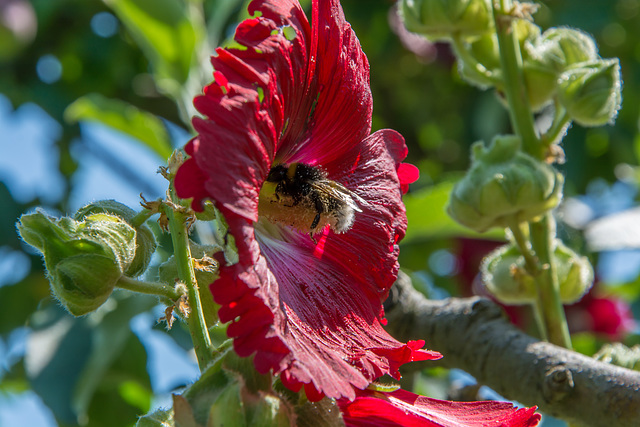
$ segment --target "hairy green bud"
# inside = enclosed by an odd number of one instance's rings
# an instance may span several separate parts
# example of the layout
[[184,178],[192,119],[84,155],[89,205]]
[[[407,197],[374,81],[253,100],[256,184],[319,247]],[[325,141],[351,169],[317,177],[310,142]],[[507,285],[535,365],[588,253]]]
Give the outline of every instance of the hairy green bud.
[[89,215],[99,213],[105,213],[117,216],[136,229],[136,251],[134,259],[129,265],[124,274],[130,277],[135,277],[140,275],[145,272],[157,247],[155,237],[151,229],[144,224],[140,224],[136,223],[135,219],[137,212],[125,205],[114,200],[102,200],[87,205],[78,210],[75,215],[75,219],[79,221],[83,220]]
[[588,34],[576,29],[568,28],[551,28],[533,41],[526,44],[524,52],[525,54],[525,61],[529,61],[554,70],[559,73],[579,63],[591,61],[598,59],[598,54],[596,45],[592,37]]
[[621,343],[606,343],[593,357],[597,360],[614,365],[623,367],[628,369],[632,369],[636,371],[640,371],[640,345],[637,344],[632,347],[628,347]]
[[561,74],[558,81],[558,93],[560,103],[565,107],[571,118],[581,125],[587,127],[601,126],[613,122],[621,105],[621,86],[620,65],[618,59],[597,60],[583,63],[569,69]]
[[[515,305],[530,304],[536,301],[537,293],[535,280],[525,268],[525,261],[518,248],[511,243],[498,248],[485,257],[481,266],[482,282],[490,293],[499,301],[508,305]],[[579,255],[558,240],[556,240],[553,254],[559,285],[560,298],[563,304],[571,304],[582,298],[591,288],[593,281],[593,269],[587,258]]]
[[507,305],[515,305],[532,304],[537,300],[535,279],[524,270],[524,259],[517,248],[511,244],[507,244],[496,249],[486,256],[483,261],[480,268],[482,281],[487,290],[500,302]]
[[533,158],[520,150],[521,140],[515,136],[497,136],[487,149],[481,141],[472,145],[472,164],[464,177],[454,186],[447,209],[450,216],[459,223],[479,232],[483,232],[493,227],[506,227],[511,224],[535,220],[558,204],[562,196],[563,177],[549,165]]
[[22,216],[17,226],[21,236],[25,241],[39,250],[43,255],[48,276],[53,294],[70,313],[76,316],[83,315],[95,310],[107,300],[119,279],[130,266],[134,258],[136,250],[136,230],[119,217],[102,213],[87,215],[82,222],[66,217],[58,219],[49,217],[40,210],[34,213]]
[[486,33],[492,28],[493,24],[491,5],[488,0],[402,0],[400,11],[405,25],[409,31],[423,35],[432,40],[448,40],[454,35],[458,35],[464,38],[479,36]]
[[[501,68],[499,48],[497,36],[495,32],[490,32],[464,42],[461,46],[454,44],[454,49],[458,62],[458,69],[462,78],[469,83],[483,89],[496,85],[496,81],[495,77],[499,76],[501,72]],[[540,28],[533,23],[527,20],[516,20],[513,26],[518,41],[523,51],[524,45],[529,44],[535,39],[540,36]],[[478,71],[479,67],[485,68],[486,72]],[[474,60],[470,63],[468,59],[469,55]],[[459,52],[462,48],[467,52]],[[487,76],[492,74],[493,78]],[[552,80],[555,85],[555,78]]]
[[569,28],[552,28],[537,37],[529,38],[522,44],[523,62],[523,73],[528,97],[533,110],[538,111],[552,102],[557,90],[558,76],[567,69],[582,62],[594,60],[598,58],[597,48],[593,39],[590,35],[578,30]]
[[594,276],[594,272],[590,262],[585,256],[581,256],[558,240],[554,253],[557,274],[561,301],[565,304],[571,304],[578,301],[589,291],[593,284]]

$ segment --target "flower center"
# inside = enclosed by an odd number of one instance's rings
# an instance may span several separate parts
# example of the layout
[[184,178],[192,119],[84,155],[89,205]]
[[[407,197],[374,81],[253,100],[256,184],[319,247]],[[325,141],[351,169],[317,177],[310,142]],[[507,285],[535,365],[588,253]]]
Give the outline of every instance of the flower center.
[[288,165],[282,164],[272,167],[261,189],[259,196],[259,215],[273,222],[292,227],[300,232],[314,234],[321,231],[328,225],[335,233],[343,233],[350,229],[354,221],[355,211],[361,211],[353,198],[359,198],[344,186],[327,178],[326,174],[317,167],[301,163],[292,163]]

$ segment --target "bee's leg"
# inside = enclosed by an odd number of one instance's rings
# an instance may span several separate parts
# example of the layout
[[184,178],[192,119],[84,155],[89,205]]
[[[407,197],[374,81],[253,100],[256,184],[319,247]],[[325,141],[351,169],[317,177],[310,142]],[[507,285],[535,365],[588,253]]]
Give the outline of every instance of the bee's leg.
[[317,213],[311,225],[310,229],[313,230],[317,227],[321,218],[321,214],[319,213]]
[[320,197],[317,197],[317,195],[313,195],[316,197],[312,197],[315,206],[316,214],[310,228],[313,230],[317,227],[319,223],[321,218],[321,214],[325,213],[325,207]]

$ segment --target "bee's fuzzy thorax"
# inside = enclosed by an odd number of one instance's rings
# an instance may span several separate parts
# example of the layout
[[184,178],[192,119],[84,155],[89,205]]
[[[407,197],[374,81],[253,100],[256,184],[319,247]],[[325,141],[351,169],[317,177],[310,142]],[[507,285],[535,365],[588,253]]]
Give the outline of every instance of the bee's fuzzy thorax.
[[288,165],[283,164],[272,167],[266,180],[260,192],[259,209],[259,215],[264,217],[273,222],[291,227],[301,232],[308,233],[312,235],[319,232],[328,226],[336,233],[343,233],[348,231],[352,226],[355,220],[355,212],[360,210],[354,200],[352,192],[342,185],[327,178],[325,173],[317,167],[301,163],[293,163]]

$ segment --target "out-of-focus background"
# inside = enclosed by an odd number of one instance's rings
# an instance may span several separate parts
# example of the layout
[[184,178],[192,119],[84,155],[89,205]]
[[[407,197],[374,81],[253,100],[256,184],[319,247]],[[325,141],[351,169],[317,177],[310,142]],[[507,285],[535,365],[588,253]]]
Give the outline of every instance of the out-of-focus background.
[[[137,210],[141,193],[147,200],[163,196],[167,183],[156,172],[171,151],[190,140],[189,117],[194,114],[190,102],[212,75],[205,55],[232,36],[238,21],[246,17],[246,0],[0,0],[0,426],[129,426],[152,407],[167,405],[171,391],[194,380],[198,374],[187,331],[178,323],[170,332],[156,322],[163,312],[154,299],[117,293],[96,313],[74,320],[51,297],[40,257],[19,241],[14,224],[19,215],[41,206],[52,215],[71,214],[86,203],[102,199],[115,199]],[[374,100],[374,130],[388,127],[402,132],[410,149],[408,161],[420,167],[421,177],[405,198],[410,226],[401,249],[401,266],[412,275],[415,286],[432,298],[484,294],[476,279],[480,258],[501,243],[501,234],[476,235],[453,223],[443,212],[449,190],[469,164],[469,145],[509,131],[508,116],[494,93],[470,87],[459,78],[454,59],[447,44],[433,44],[403,31],[391,0],[342,0],[343,7],[369,59]],[[620,57],[624,82],[623,105],[615,125],[589,129],[573,126],[563,144],[567,162],[559,167],[566,178],[565,199],[558,211],[559,233],[566,244],[588,256],[596,268],[596,283],[589,295],[566,309],[576,350],[591,356],[606,342],[640,343],[640,331],[635,321],[640,316],[640,214],[638,203],[640,140],[640,0],[552,0],[540,3],[535,22],[543,28],[571,25],[595,36],[602,58]],[[413,380],[414,391],[443,399],[454,388],[474,381],[462,372],[429,369]],[[512,321],[535,335],[531,313],[525,308],[508,308]],[[156,262],[166,257],[170,242],[161,240]],[[483,398],[494,397],[490,390],[480,391]],[[564,425],[546,417],[547,425]]]

